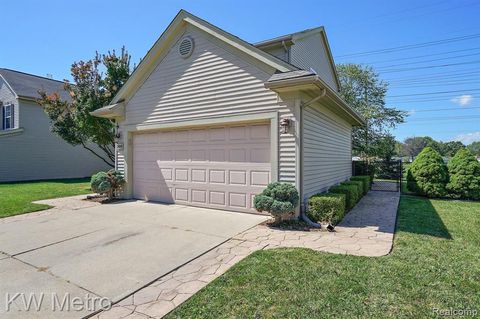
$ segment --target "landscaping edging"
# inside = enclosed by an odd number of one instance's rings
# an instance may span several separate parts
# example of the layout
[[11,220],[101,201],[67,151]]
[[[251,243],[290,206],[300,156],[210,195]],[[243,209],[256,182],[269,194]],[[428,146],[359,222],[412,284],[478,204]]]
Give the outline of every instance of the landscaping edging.
[[33,204],[43,204],[48,205],[53,207],[38,211],[32,212],[0,218],[0,224],[7,223],[34,218],[41,216],[48,215],[59,211],[64,209],[68,209],[75,210],[83,208],[96,206],[102,204],[85,200],[88,194],[84,195],[79,195],[42,200],[34,201]]

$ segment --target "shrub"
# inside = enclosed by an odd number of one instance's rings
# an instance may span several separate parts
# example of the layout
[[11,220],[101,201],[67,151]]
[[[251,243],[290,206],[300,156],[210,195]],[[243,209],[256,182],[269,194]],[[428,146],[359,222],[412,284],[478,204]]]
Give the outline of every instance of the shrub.
[[363,184],[364,192],[365,196],[371,188],[371,180],[370,176],[354,176],[349,180],[354,181],[361,181]]
[[446,187],[449,192],[449,195],[454,198],[467,199],[471,199],[476,200],[480,199],[480,163],[470,151],[466,149],[460,149],[448,163],[448,169],[450,176],[450,180]]
[[329,189],[329,193],[344,194],[346,195],[346,209],[349,210],[353,208],[357,202],[359,197],[358,187],[355,185],[337,185],[339,186],[334,186]]
[[429,197],[443,197],[446,193],[446,185],[448,181],[448,175],[447,168],[442,158],[439,153],[430,147],[425,147],[408,168],[407,173],[407,186],[409,190],[421,195]]
[[354,185],[358,187],[358,200],[359,200],[363,197],[365,193],[364,186],[363,182],[361,181],[350,180],[342,183],[340,184],[347,185]]
[[263,191],[262,193],[254,197],[254,206],[257,211],[261,212],[266,211],[273,215],[278,223],[285,214],[292,213],[298,205],[299,199],[299,195],[297,189],[292,184],[286,183],[275,182],[269,184]]
[[122,173],[118,171],[112,169],[107,172],[99,172],[95,174],[91,177],[91,189],[95,192],[99,194],[106,194],[109,200],[114,198],[116,193],[122,189],[125,184],[125,180]]
[[328,194],[318,194],[313,196],[309,198],[307,212],[306,210],[307,215],[311,220],[319,222],[328,223],[334,225],[341,221],[345,214],[346,206],[346,194],[326,193]]

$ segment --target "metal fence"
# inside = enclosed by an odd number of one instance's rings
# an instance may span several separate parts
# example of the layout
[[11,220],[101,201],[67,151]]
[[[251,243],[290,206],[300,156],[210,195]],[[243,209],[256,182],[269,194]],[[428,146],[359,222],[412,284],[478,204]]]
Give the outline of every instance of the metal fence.
[[352,172],[354,176],[363,175],[369,175],[373,177],[372,190],[379,191],[384,191],[399,192],[401,189],[401,182],[403,169],[402,168],[402,160],[392,160],[388,161],[380,160],[374,160],[370,161],[352,161]]

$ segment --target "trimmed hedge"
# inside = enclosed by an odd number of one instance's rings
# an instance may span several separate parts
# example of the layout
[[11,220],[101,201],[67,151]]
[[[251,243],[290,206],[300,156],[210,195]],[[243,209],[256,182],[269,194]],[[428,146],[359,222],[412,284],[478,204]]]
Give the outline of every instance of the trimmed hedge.
[[346,185],[342,184],[340,185],[331,187],[329,190],[329,193],[341,194],[345,194],[346,196],[346,209],[349,210],[353,208],[359,199],[360,195],[358,186],[354,185]]
[[408,168],[407,173],[407,186],[409,190],[421,195],[429,197],[442,197],[446,195],[446,185],[449,179],[447,167],[439,153],[430,147],[425,147]]
[[371,188],[371,177],[369,176],[354,176],[349,180],[354,181],[360,181],[363,183],[364,191],[364,195],[366,195]]
[[467,149],[460,149],[448,163],[448,169],[450,176],[450,180],[447,185],[447,189],[449,192],[449,196],[453,198],[477,200],[480,199],[480,162],[478,162],[475,156]]
[[295,187],[289,183],[273,182],[266,187],[261,194],[256,195],[254,198],[254,206],[257,211],[261,212],[266,211],[273,215],[278,220],[282,219],[282,215],[289,213],[293,213],[299,202],[299,194]]
[[355,185],[358,187],[359,193],[358,200],[359,200],[363,197],[366,192],[365,193],[364,185],[362,181],[350,180],[351,181],[346,181],[340,184],[349,185]]
[[308,217],[312,220],[317,222],[326,223],[330,223],[334,225],[341,221],[345,215],[346,207],[346,194],[329,193],[324,194],[317,194],[309,198],[308,204],[308,208],[306,212]]

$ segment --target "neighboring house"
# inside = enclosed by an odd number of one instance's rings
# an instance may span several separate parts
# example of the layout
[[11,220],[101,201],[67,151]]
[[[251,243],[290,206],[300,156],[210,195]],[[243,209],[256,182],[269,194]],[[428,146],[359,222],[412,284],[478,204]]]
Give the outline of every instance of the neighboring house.
[[81,146],[76,147],[72,146],[50,131],[49,119],[40,105],[35,102],[40,97],[37,90],[44,90],[49,93],[58,92],[65,98],[69,98],[63,87],[63,82],[7,69],[0,68],[0,108],[1,122],[0,131],[0,182],[30,180],[68,178],[89,176],[93,173],[107,168],[106,164]]
[[182,10],[156,42],[109,106],[95,111],[94,115],[114,119],[119,123],[120,138],[118,142],[117,168],[125,172],[127,182],[124,197],[253,213],[252,198],[264,189],[270,181],[292,182],[299,190],[303,205],[311,194],[326,191],[329,187],[351,177],[351,131],[353,126],[363,125],[363,119],[342,100],[338,93],[339,85],[333,60],[323,28],[317,28],[277,38],[252,45]]

